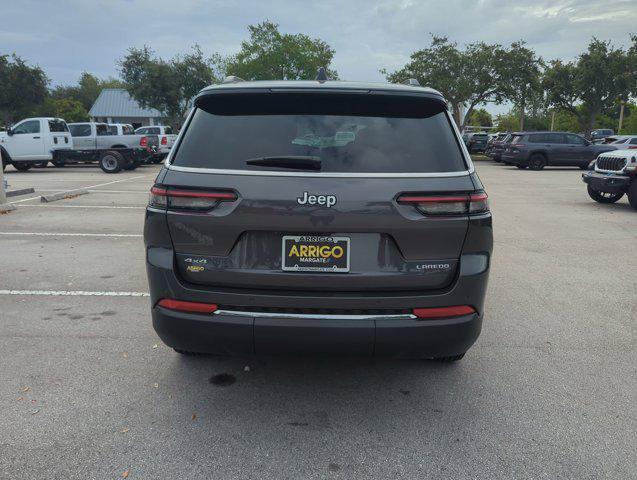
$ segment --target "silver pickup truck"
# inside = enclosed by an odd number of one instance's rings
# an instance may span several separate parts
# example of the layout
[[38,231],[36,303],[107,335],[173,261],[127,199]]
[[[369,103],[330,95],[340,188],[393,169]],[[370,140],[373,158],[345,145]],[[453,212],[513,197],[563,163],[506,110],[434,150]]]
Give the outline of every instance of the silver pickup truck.
[[74,151],[65,156],[64,163],[83,163],[97,161],[104,172],[109,173],[116,173],[123,169],[132,170],[141,164],[152,154],[147,136],[135,134],[132,125],[109,125],[105,123],[89,122],[67,124],[73,139]]

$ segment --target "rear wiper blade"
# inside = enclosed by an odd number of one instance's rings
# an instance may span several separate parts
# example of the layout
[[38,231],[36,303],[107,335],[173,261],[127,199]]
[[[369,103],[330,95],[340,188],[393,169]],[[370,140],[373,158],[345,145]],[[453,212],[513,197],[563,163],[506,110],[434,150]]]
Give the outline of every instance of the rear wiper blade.
[[246,164],[257,166],[265,166],[285,168],[321,171],[321,161],[319,157],[313,156],[268,156],[266,157],[259,157],[246,160]]

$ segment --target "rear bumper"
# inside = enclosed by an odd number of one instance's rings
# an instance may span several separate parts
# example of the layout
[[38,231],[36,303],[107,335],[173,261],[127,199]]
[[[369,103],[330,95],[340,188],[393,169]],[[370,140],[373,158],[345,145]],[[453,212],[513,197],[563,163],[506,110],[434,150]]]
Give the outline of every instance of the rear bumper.
[[[457,281],[448,290],[428,294],[423,292],[379,293],[289,292],[203,287],[186,283],[174,273],[172,249],[148,249],[147,268],[151,294],[153,326],[164,343],[173,348],[198,352],[236,355],[313,354],[426,358],[456,355],[468,350],[480,335],[485,292],[488,280],[489,258],[479,267],[472,267],[473,259],[461,260]],[[431,320],[418,319],[410,315],[382,316],[382,310],[448,306],[471,305],[480,313],[447,319]],[[196,314],[179,312],[158,306],[157,302],[163,298],[172,298],[189,301],[219,304],[221,310],[212,314]],[[284,308],[303,309],[355,310],[360,309],[381,311],[378,315],[359,316],[327,314],[323,315],[297,315],[264,313],[270,308]]]
[[502,153],[500,156],[502,162],[509,163],[513,165],[526,166],[528,166],[528,158],[517,155],[514,155]]
[[624,175],[597,173],[599,172],[588,171],[582,175],[582,180],[589,185],[595,190],[610,193],[622,193],[626,192],[631,182],[631,178]]
[[394,318],[360,319],[332,316],[321,318],[293,318],[235,314],[190,314],[177,312],[156,306],[152,309],[153,325],[157,333],[164,343],[173,348],[197,352],[234,355],[316,354],[366,356],[385,356],[411,358],[426,358],[456,355],[466,352],[477,339],[481,331],[482,317],[476,314],[442,320],[398,319]]

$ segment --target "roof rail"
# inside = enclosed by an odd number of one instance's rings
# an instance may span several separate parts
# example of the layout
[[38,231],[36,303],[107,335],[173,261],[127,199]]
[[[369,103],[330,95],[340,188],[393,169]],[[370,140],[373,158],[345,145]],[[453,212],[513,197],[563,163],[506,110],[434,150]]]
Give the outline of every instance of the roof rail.
[[403,81],[402,84],[408,85],[411,86],[420,86],[420,84],[418,80],[414,78],[410,78]]
[[231,75],[227,76],[226,76],[224,80],[223,79],[222,84],[226,84],[235,83],[244,82],[245,80],[237,76]]
[[315,80],[316,80],[322,83],[328,80],[329,80],[327,74],[326,70],[324,67],[320,67],[317,72],[317,74]]

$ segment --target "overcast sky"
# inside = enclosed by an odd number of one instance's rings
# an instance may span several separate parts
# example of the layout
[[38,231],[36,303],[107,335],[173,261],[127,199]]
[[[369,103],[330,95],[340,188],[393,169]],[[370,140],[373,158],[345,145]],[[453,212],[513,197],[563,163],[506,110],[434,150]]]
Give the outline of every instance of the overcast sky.
[[[342,79],[381,81],[380,68],[397,69],[407,61],[411,52],[429,44],[431,34],[444,35],[461,44],[477,41],[507,44],[522,38],[545,59],[572,59],[585,49],[592,35],[619,45],[628,45],[630,32],[637,32],[637,0],[559,0],[545,1],[519,0],[512,2],[501,0],[464,1],[388,0],[383,1],[335,0],[302,1],[284,0],[250,0],[239,2],[224,0],[107,0],[22,0],[10,2],[3,0],[0,12],[0,54],[15,53],[44,69],[54,85],[75,83],[83,70],[102,77],[118,75],[116,61],[132,46],[150,45],[160,56],[168,58],[198,43],[206,53],[232,54],[237,51],[241,41],[247,37],[246,25],[269,19],[279,24],[284,33],[302,33],[321,38],[336,50],[334,65]],[[503,109],[490,106],[489,111],[495,112]]]

